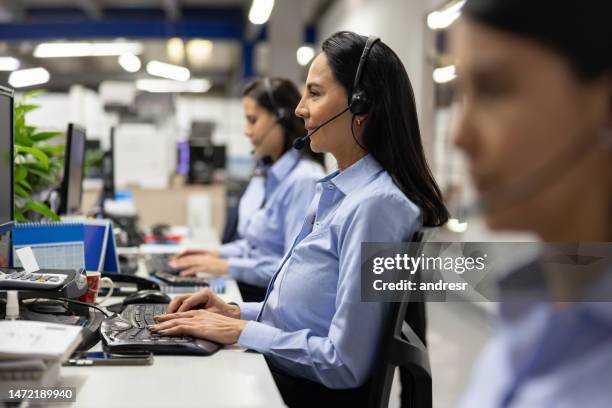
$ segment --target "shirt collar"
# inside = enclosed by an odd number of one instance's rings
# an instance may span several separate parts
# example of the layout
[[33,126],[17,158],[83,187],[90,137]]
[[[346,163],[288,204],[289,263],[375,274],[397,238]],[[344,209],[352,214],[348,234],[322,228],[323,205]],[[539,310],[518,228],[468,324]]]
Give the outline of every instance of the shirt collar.
[[367,182],[384,169],[380,165],[369,153],[344,170],[343,171],[337,170],[317,182],[321,183],[330,182],[336,186],[343,194],[347,195],[354,190]]
[[278,182],[288,176],[295,166],[300,158],[300,154],[296,149],[291,149],[283,154],[277,161],[272,164],[267,173],[268,179],[273,178],[277,182]]

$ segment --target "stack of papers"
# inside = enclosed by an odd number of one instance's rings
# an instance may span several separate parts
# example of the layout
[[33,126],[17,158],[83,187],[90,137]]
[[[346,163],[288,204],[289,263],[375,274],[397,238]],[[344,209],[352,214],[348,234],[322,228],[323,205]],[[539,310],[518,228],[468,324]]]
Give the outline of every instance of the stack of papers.
[[31,359],[38,359],[52,361],[64,361],[69,357],[82,340],[82,327],[43,322],[18,320],[5,320],[0,322],[0,360]]

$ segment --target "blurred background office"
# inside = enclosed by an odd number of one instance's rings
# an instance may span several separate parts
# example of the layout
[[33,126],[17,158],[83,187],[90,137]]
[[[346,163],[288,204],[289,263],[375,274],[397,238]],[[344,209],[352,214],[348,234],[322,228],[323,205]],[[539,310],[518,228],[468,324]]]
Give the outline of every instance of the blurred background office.
[[[462,209],[473,200],[462,157],[450,144],[450,129],[452,121],[455,71],[449,51],[449,30],[459,15],[463,1],[425,0],[0,0],[0,82],[17,90],[17,101],[27,91],[41,89],[48,91],[31,101],[41,107],[27,114],[28,124],[42,129],[64,131],[70,122],[87,128],[88,167],[82,209],[86,213],[95,203],[102,185],[102,153],[111,150],[114,160],[114,188],[132,196],[142,225],[186,225],[191,236],[222,235],[227,213],[236,207],[240,191],[253,172],[254,161],[249,140],[245,135],[240,90],[248,79],[257,76],[281,76],[303,85],[310,61],[320,50],[320,42],[334,32],[343,29],[380,36],[399,56],[408,71],[414,90],[426,154],[453,218],[440,234],[449,240],[531,239],[523,236],[492,236]],[[484,303],[446,305],[433,303],[428,305],[429,323],[428,340],[433,371],[435,407],[454,406],[463,389],[473,361],[489,334],[488,318],[493,305]],[[328,169],[334,169],[333,160],[327,160]]]

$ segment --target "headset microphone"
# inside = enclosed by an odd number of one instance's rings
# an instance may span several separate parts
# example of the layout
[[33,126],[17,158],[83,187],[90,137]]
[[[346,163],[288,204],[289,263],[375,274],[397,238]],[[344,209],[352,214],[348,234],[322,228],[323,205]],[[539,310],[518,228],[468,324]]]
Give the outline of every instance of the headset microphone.
[[301,137],[297,139],[293,142],[293,147],[298,150],[300,150],[305,147],[310,137],[320,129],[339,117],[350,109],[350,107],[348,107],[342,111],[334,116],[315,128],[312,132],[310,132],[305,136]]

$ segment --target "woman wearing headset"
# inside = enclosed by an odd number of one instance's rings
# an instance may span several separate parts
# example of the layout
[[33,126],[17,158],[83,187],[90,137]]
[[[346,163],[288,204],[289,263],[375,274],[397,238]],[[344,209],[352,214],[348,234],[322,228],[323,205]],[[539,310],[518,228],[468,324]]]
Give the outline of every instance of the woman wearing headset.
[[[272,280],[263,303],[226,304],[208,290],[176,298],[169,306],[169,314],[157,318],[159,323],[151,328],[165,335],[185,334],[210,339],[225,344],[236,344],[265,354],[285,401],[290,405],[328,404],[334,400],[360,407],[367,402],[368,387],[388,307],[386,303],[361,302],[360,293],[361,266],[360,249],[362,242],[407,242],[422,225],[433,226],[444,224],[448,215],[424,157],[412,89],[405,69],[396,54],[376,37],[366,38],[350,32],[339,32],[327,39],[310,67],[305,92],[295,112],[304,120],[310,136],[310,145],[314,151],[332,153],[337,161],[339,169],[321,180],[300,232],[295,239]],[[308,399],[299,401],[287,384],[294,384],[297,376]]]
[[256,156],[260,158],[256,176],[252,178],[240,201],[238,232],[241,238],[221,246],[216,250],[187,250],[170,261],[170,265],[181,270],[181,275],[186,276],[202,272],[218,275],[227,275],[237,280],[245,300],[262,301],[266,288],[279,263],[301,226],[307,208],[314,194],[316,181],[324,175],[322,166],[323,156],[309,149],[299,152],[292,148],[293,141],[305,135],[303,121],[292,114],[300,99],[300,94],[292,82],[277,77],[251,81],[244,89],[242,101],[246,119],[246,134],[253,145]]
[[[485,221],[492,229],[527,230],[534,232],[545,242],[568,242],[573,251],[593,245],[607,245],[607,255],[580,262],[574,251],[567,254],[581,270],[533,262],[511,273],[500,282],[501,305],[496,334],[479,359],[468,391],[461,407],[609,407],[611,402],[612,366],[612,175],[612,29],[609,20],[612,10],[609,2],[590,0],[578,2],[555,2],[553,13],[548,2],[514,2],[502,0],[468,0],[464,8],[464,18],[456,29],[454,41],[462,106],[454,142],[467,154],[471,173],[483,204]],[[519,288],[521,281],[529,295],[528,300]]]

